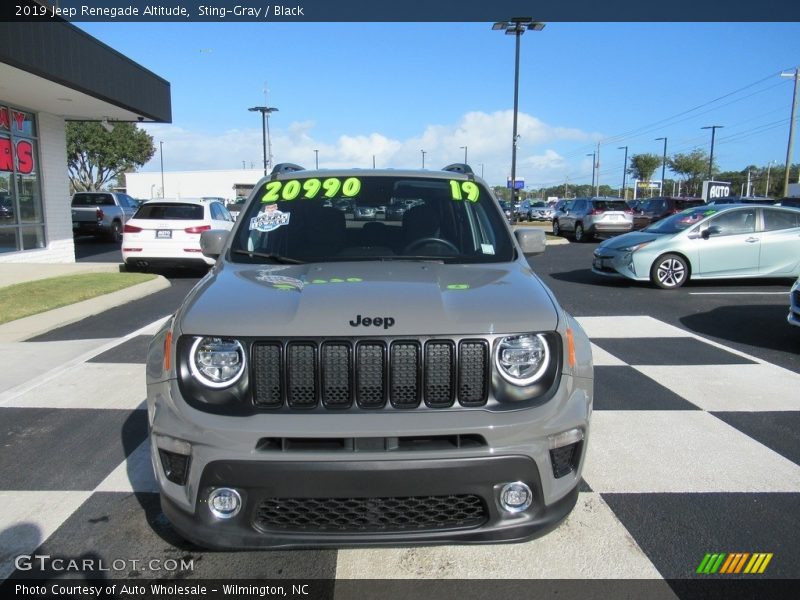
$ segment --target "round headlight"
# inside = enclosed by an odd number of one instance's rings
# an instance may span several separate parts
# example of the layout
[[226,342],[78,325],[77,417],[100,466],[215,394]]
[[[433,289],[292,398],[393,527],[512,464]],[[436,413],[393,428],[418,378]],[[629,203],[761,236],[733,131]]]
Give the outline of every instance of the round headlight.
[[546,340],[541,334],[531,335],[508,336],[501,339],[496,350],[496,365],[503,378],[515,385],[523,386],[532,384],[544,374],[549,364],[550,354]]
[[240,342],[235,339],[212,337],[197,338],[191,347],[189,364],[192,374],[208,387],[219,388],[230,386],[240,378],[245,368],[245,355],[244,350]]

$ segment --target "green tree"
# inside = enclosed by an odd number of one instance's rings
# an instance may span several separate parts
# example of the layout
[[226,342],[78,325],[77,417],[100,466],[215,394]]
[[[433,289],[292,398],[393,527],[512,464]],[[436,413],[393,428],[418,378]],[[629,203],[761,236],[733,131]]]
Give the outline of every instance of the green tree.
[[642,154],[634,154],[629,158],[630,166],[627,171],[633,178],[642,181],[649,182],[656,169],[660,166],[662,161],[661,157],[655,154],[644,153]]
[[689,153],[678,153],[669,158],[667,162],[671,171],[684,180],[685,184],[684,192],[688,195],[699,195],[701,191],[701,183],[708,171],[708,154],[699,148]]
[[113,122],[113,131],[109,132],[104,129],[99,122],[75,122],[66,123],[68,169],[71,186],[75,191],[94,191],[101,190],[121,173],[134,170],[147,162],[155,153],[152,136],[131,123]]

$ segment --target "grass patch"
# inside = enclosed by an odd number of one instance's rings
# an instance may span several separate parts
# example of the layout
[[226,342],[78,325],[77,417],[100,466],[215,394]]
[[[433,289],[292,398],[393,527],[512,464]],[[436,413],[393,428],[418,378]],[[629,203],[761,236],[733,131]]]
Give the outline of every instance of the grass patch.
[[119,273],[103,272],[72,275],[32,281],[0,288],[0,324],[68,305],[126,288],[155,278],[155,275],[139,273]]

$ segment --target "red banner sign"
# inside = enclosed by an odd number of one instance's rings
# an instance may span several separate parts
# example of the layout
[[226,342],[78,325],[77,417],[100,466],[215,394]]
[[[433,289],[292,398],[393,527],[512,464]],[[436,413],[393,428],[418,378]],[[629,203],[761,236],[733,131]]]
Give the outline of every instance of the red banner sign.
[[21,174],[28,174],[32,173],[34,169],[33,146],[31,142],[24,140],[18,140],[14,146],[9,138],[0,138],[0,171],[13,171],[15,162],[17,172]]

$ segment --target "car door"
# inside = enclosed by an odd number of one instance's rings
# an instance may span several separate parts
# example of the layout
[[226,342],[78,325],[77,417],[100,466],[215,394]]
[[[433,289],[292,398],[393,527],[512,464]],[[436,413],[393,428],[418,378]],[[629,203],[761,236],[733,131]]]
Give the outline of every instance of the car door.
[[703,277],[742,276],[758,274],[759,265],[760,235],[756,233],[756,207],[750,208],[737,208],[724,211],[708,221],[705,229],[706,233],[697,240],[699,275]]
[[233,220],[229,213],[221,203],[217,202],[211,202],[210,207],[211,220],[212,229],[217,229],[230,230],[233,224]]
[[782,210],[775,208],[762,208],[763,225],[761,233],[759,269],[759,273],[764,275],[787,276],[797,276],[800,272],[800,211],[790,210]]
[[579,201],[580,200],[570,200],[564,204],[559,214],[557,215],[560,229],[566,231],[572,231],[574,228],[574,210]]

